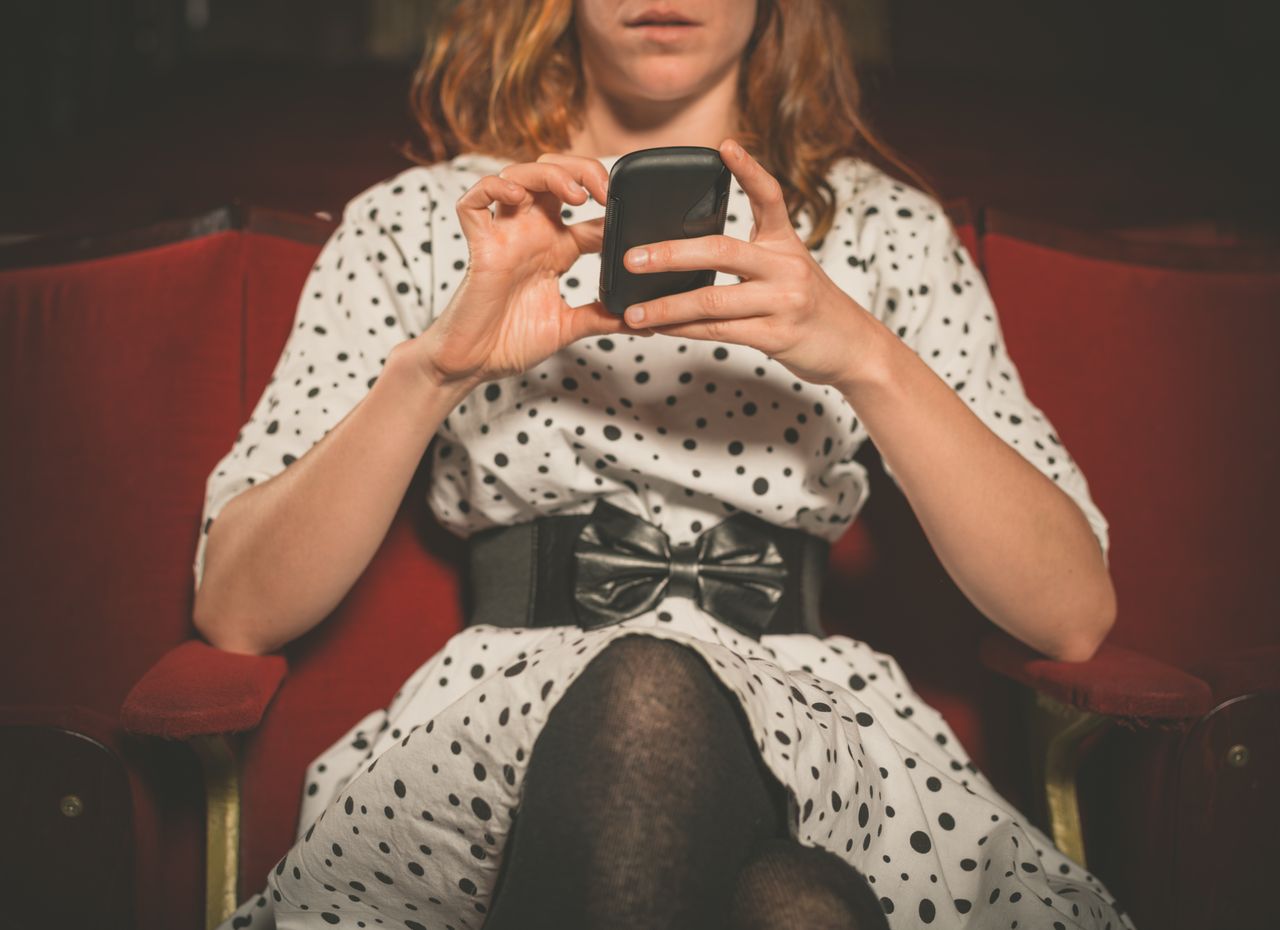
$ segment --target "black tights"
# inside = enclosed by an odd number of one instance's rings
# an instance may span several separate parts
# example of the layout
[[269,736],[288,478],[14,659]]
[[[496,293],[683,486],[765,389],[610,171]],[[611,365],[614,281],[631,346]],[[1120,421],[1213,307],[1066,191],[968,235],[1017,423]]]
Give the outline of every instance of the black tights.
[[760,759],[740,704],[696,651],[667,639],[629,634],[612,641],[579,674],[553,708],[533,748],[485,930],[597,930],[801,930],[887,930],[889,924],[865,878],[834,854],[790,839],[786,824],[786,790]]

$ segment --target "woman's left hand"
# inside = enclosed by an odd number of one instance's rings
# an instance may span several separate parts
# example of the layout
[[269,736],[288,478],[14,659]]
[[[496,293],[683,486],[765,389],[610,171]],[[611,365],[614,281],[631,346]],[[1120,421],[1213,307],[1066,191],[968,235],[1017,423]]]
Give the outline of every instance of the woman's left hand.
[[[779,182],[731,138],[720,144],[721,157],[748,195],[755,221],[748,242],[724,235],[665,240],[630,249],[624,257],[627,269],[635,273],[711,269],[738,276],[741,284],[713,285],[627,307],[625,319],[631,326],[661,333],[748,345],[780,362],[802,380],[817,384],[848,385],[866,376],[883,326],[829,278],[792,227]],[[648,254],[643,266],[633,261],[637,253]],[[636,307],[643,307],[643,320],[635,319]]]

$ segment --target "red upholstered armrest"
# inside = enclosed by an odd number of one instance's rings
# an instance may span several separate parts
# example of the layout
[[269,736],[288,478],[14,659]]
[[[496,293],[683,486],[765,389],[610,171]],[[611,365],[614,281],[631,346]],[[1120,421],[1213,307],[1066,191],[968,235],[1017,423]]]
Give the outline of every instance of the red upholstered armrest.
[[1118,646],[1104,644],[1090,660],[1083,662],[1063,662],[1048,658],[1002,632],[987,634],[980,645],[980,658],[987,667],[1063,703],[1088,711],[1111,716],[1131,718],[1195,718],[1207,712],[1213,705],[1211,690],[1207,682],[1148,656]]
[[132,688],[121,707],[121,725],[133,733],[179,739],[244,731],[256,727],[280,685],[287,670],[286,660],[277,654],[264,656],[234,653],[218,649],[198,640],[190,640],[173,649],[161,658]]

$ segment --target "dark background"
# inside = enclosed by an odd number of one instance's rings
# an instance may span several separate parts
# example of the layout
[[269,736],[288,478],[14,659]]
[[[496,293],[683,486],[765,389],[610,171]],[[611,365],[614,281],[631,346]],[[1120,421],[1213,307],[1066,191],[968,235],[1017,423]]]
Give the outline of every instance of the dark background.
[[[409,77],[424,45],[431,0],[7,0],[0,9],[4,132],[0,168],[0,242],[52,231],[109,229],[197,212],[237,197],[246,202],[335,215],[355,192],[409,165],[398,149],[416,133],[407,105]],[[1159,0],[1080,0],[1071,4],[1021,0],[840,0],[856,43],[871,122],[936,184],[941,194],[1091,229],[1160,226],[1171,235],[1231,241],[1280,238],[1276,181],[1277,40],[1264,3],[1235,0],[1172,3]]]

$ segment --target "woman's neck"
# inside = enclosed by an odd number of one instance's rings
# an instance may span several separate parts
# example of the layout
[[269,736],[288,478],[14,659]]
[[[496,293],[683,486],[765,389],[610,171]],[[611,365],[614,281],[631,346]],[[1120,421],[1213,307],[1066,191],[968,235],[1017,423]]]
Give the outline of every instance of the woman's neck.
[[564,153],[595,158],[608,157],[646,148],[673,145],[701,145],[717,149],[725,137],[737,136],[739,123],[734,97],[736,82],[736,73],[699,96],[679,101],[614,101],[588,91],[581,127],[570,131],[570,145]]

